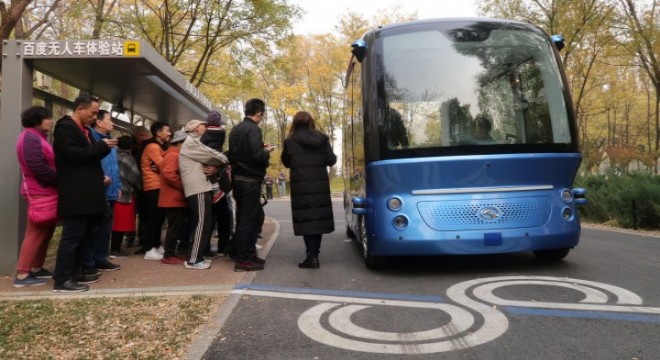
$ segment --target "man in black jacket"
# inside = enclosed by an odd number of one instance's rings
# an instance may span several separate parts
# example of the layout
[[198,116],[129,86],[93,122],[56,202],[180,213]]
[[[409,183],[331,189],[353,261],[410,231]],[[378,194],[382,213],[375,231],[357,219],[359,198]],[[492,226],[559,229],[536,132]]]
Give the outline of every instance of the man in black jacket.
[[[105,188],[109,180],[104,176],[101,161],[117,143],[116,139],[105,139],[96,142],[91,135],[88,126],[94,122],[99,109],[99,100],[89,95],[82,95],[74,100],[74,110],[72,116],[65,116],[58,121],[55,128],[53,145],[58,176],[58,215],[63,218],[63,228],[56,259],[56,265],[53,277],[55,282],[53,292],[80,292],[90,289],[85,283],[97,282],[99,275],[83,272],[80,276],[76,276],[84,241],[90,241],[94,227],[102,218],[107,206]],[[97,272],[96,268],[89,270]]]
[[264,218],[264,212],[260,202],[262,184],[269,162],[270,153],[275,149],[273,145],[263,143],[261,131],[257,125],[263,120],[265,112],[265,103],[260,99],[251,99],[246,102],[244,110],[245,117],[243,121],[232,130],[229,136],[229,158],[232,166],[233,182],[233,196],[236,202],[236,230],[234,238],[235,254],[235,271],[255,271],[264,269],[265,260],[256,256],[256,243]]

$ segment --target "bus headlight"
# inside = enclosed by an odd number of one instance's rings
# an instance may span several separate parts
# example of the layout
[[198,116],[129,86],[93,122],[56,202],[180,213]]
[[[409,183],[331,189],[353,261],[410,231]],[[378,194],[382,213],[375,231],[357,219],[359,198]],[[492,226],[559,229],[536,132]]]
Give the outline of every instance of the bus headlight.
[[407,227],[408,225],[408,219],[405,217],[401,215],[395,217],[393,223],[394,227],[401,230]]
[[572,201],[573,199],[573,193],[572,191],[568,189],[564,189],[561,194],[561,197],[564,202],[568,203]]
[[564,220],[568,221],[572,220],[573,216],[573,212],[571,208],[566,207],[562,209],[562,216]]
[[393,211],[396,211],[400,209],[402,205],[402,201],[400,198],[396,197],[392,197],[388,199],[387,204],[388,208]]

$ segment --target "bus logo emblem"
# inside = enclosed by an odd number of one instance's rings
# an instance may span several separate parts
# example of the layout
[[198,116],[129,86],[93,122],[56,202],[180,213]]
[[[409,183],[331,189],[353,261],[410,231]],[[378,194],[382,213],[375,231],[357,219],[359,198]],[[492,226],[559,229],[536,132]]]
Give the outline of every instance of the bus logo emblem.
[[501,211],[495,207],[489,206],[479,209],[479,210],[478,214],[481,219],[487,221],[491,220],[491,221],[496,219],[502,215]]

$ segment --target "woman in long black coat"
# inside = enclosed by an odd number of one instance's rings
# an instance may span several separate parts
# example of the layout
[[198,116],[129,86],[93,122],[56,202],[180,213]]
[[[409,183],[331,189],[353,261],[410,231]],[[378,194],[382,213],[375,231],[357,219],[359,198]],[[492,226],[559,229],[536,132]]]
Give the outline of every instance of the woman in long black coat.
[[311,115],[303,110],[294,115],[289,135],[285,141],[281,158],[282,162],[290,171],[291,203],[294,234],[304,238],[307,256],[305,260],[297,265],[301,268],[309,268],[316,269],[320,267],[318,258],[322,236],[323,234],[334,232],[334,222],[330,192],[330,187],[327,167],[336,164],[337,158],[330,145],[328,136],[316,130],[315,122]]

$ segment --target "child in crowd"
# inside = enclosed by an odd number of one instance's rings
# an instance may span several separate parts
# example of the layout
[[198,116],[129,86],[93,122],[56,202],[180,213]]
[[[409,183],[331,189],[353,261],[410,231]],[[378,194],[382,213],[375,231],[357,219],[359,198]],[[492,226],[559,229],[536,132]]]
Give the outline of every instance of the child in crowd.
[[[226,126],[220,113],[216,111],[211,111],[207,117],[207,129],[205,133],[201,138],[201,142],[205,145],[219,152],[222,152],[222,147],[225,141],[226,133]],[[220,173],[217,174],[211,175],[208,178],[212,185],[212,203],[216,203],[225,195],[220,186]]]

